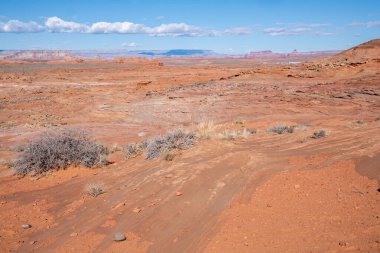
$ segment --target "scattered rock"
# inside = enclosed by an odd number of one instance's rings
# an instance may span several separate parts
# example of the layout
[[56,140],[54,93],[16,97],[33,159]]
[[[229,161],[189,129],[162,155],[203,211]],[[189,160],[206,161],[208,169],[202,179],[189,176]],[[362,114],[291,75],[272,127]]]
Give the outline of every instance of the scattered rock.
[[29,224],[24,224],[23,223],[22,228],[27,229],[31,228],[32,226]]
[[297,184],[295,185],[294,186],[295,189],[299,189],[300,187],[301,186]]
[[120,232],[116,232],[114,235],[114,239],[112,240],[117,241],[123,241],[127,239],[125,235],[123,234],[125,233]]
[[142,209],[141,208],[137,208],[137,207],[133,209],[134,214],[135,213],[138,213],[142,211]]
[[171,174],[167,174],[169,175],[164,175],[166,176],[164,177],[169,179],[173,177],[173,175]]
[[78,236],[78,233],[74,232],[75,233],[71,233],[70,236],[70,237],[74,237]]
[[177,191],[176,194],[176,196],[181,196],[183,193],[179,191]]
[[343,241],[339,242],[339,246],[345,247],[346,245],[347,247],[347,243],[345,242],[341,242]]
[[32,245],[36,243],[38,241],[30,241],[30,243],[28,244]]

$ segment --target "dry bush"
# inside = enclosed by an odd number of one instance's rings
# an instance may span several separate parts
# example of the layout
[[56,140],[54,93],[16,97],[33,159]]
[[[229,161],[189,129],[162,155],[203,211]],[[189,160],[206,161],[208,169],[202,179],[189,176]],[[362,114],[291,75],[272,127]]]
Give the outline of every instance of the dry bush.
[[212,121],[208,121],[206,122],[202,122],[197,125],[197,134],[200,139],[209,139],[214,133],[216,129],[216,127]]
[[246,129],[241,130],[243,131],[235,130],[224,130],[224,132],[220,134],[221,139],[228,140],[243,139],[247,139],[250,134],[252,134]]
[[178,150],[185,149],[195,144],[197,139],[195,134],[186,132],[182,129],[178,129],[168,133],[164,136],[158,136],[147,142],[147,145],[145,149],[145,159],[151,160],[160,156],[167,151],[174,150]]
[[106,158],[109,152],[107,148],[92,141],[84,130],[76,129],[66,129],[55,132],[51,131],[45,132],[35,139],[25,145],[23,151],[13,165],[15,168],[17,174],[22,176],[31,172],[35,174],[41,174],[53,169],[64,169],[71,165],[82,165],[88,167],[92,167],[104,165],[107,163]]
[[96,197],[106,192],[103,185],[98,183],[94,183],[86,185],[85,190],[87,194],[93,197]]
[[314,132],[312,138],[316,139],[321,138],[326,136],[326,132],[325,130],[322,130]]
[[295,126],[276,126],[271,128],[267,131],[279,134],[288,133],[293,133],[295,128]]
[[133,158],[141,154],[143,150],[143,148],[142,144],[139,144],[134,143],[127,145],[123,150],[124,155],[127,160],[131,158]]

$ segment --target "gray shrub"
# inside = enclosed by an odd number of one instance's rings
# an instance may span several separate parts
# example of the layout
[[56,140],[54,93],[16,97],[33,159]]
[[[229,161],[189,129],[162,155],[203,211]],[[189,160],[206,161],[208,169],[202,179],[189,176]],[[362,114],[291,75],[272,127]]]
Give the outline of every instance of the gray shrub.
[[145,149],[145,159],[151,160],[160,156],[167,151],[174,150],[178,150],[185,149],[195,144],[197,139],[194,133],[188,133],[181,129],[177,129],[168,133],[164,136],[158,136],[147,142],[147,145]]
[[323,137],[327,136],[326,135],[326,131],[325,130],[322,130],[314,132],[312,138],[317,139]]
[[276,126],[271,128],[267,131],[279,134],[288,133],[292,133],[294,132],[294,128],[296,127],[293,126]]
[[21,175],[25,175],[29,173],[40,174],[53,169],[64,169],[71,165],[77,166],[78,165],[89,167],[101,166],[107,163],[106,158],[108,154],[108,149],[102,145],[93,142],[85,131],[78,129],[66,129],[55,132],[51,131],[45,132],[35,139],[25,145],[22,152],[14,163],[14,166],[17,174]]

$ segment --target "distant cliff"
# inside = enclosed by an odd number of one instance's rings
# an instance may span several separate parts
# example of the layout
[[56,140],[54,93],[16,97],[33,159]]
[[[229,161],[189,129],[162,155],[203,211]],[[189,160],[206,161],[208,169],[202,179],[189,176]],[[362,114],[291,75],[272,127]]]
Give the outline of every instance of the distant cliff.
[[40,61],[61,60],[72,60],[78,58],[72,54],[68,51],[54,50],[24,50],[22,51],[3,51],[1,55],[0,56],[1,59],[14,60],[23,60]]

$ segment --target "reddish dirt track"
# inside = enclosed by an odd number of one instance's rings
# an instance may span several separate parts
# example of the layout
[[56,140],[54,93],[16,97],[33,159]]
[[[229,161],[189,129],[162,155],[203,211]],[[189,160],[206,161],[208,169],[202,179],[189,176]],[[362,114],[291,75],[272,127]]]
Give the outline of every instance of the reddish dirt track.
[[[379,46],[376,41],[332,58],[293,65],[260,64],[250,59],[217,59],[211,60],[187,59],[162,59],[163,65],[157,60],[126,59],[123,63],[93,61],[78,63],[0,63],[1,92],[0,179],[0,252],[347,252],[380,252],[380,166],[380,120],[375,120],[380,114],[380,73]],[[207,139],[201,140],[194,146],[177,154],[172,162],[161,158],[147,162],[142,156],[125,161],[121,151],[112,152],[109,159],[113,164],[94,169],[70,167],[66,170],[52,172],[42,177],[17,178],[8,164],[17,157],[16,144],[25,143],[45,130],[68,127],[82,127],[100,142],[110,147],[142,141],[180,127],[196,132],[199,122],[213,122],[215,126]],[[241,130],[245,128],[256,129],[258,133],[250,135],[245,139],[225,140],[220,137],[225,130]],[[102,183],[107,192],[95,198],[87,195],[84,189],[88,183]],[[280,125],[296,125],[295,132],[281,135],[268,132],[268,128]],[[125,233],[127,240],[117,243],[111,239],[116,231]],[[328,136],[318,139],[311,138],[313,131],[326,130]],[[33,225],[29,230],[21,227],[24,222]]]

